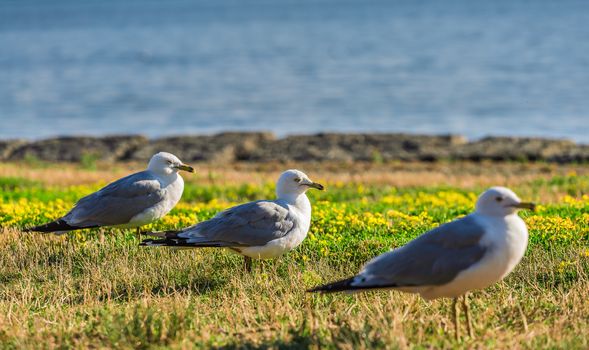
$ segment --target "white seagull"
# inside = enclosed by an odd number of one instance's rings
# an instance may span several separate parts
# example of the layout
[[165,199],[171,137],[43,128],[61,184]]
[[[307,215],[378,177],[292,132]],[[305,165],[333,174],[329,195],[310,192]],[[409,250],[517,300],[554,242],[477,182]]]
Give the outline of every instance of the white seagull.
[[48,232],[61,233],[81,229],[108,226],[123,228],[137,228],[138,232],[140,226],[150,223],[163,217],[175,206],[182,196],[184,185],[182,177],[178,174],[179,170],[194,172],[193,168],[184,164],[174,155],[166,152],[161,152],[154,155],[149,162],[148,169],[122,178],[79,200],[71,210],[64,216],[46,224],[30,228],[25,231]]
[[310,227],[311,217],[311,205],[306,193],[309,188],[324,189],[322,185],[310,180],[308,176],[299,170],[286,170],[279,178],[276,187],[277,200],[261,200],[247,203],[227,209],[211,219],[177,231],[154,232],[148,234],[162,238],[144,240],[140,245],[147,246],[199,247],[219,247],[228,248],[244,256],[246,270],[251,271],[251,259],[265,259],[276,258],[297,247],[306,237]]
[[321,292],[356,291],[376,289],[390,289],[419,294],[426,300],[445,297],[454,299],[454,318],[456,337],[459,337],[457,313],[456,309],[458,297],[464,295],[463,302],[469,335],[473,337],[467,302],[466,293],[471,290],[485,288],[501,280],[510,273],[523,257],[528,243],[528,233],[525,223],[517,214],[518,209],[534,209],[534,204],[522,202],[514,192],[504,187],[491,187],[478,198],[475,211],[467,216],[442,225],[422,235],[405,245],[376,257],[368,262],[357,276],[313,288],[309,292]]

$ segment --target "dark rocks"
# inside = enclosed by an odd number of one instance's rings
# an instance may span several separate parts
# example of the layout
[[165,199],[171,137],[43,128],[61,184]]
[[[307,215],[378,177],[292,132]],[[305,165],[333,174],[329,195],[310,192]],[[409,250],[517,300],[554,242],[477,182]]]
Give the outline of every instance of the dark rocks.
[[535,138],[495,137],[489,137],[454,148],[452,154],[453,158],[457,159],[477,161],[485,160],[502,161],[552,161],[557,159],[561,159],[561,156],[575,150],[578,146],[574,142],[567,140],[556,140]]
[[576,145],[574,148],[568,149],[562,151],[551,155],[547,160],[548,162],[563,163],[589,163],[589,145]]
[[112,161],[147,161],[155,152],[164,151],[174,153],[187,162],[201,161],[226,163],[235,161],[276,162],[308,161],[317,162],[357,162],[422,161],[456,160],[477,161],[539,161],[561,163],[589,163],[589,145],[579,145],[569,140],[505,137],[489,137],[469,143],[464,137],[453,135],[368,134],[323,133],[312,135],[294,135],[278,139],[272,133],[254,132],[228,132],[215,135],[176,136],[150,140],[142,136],[72,137],[55,138],[32,142],[20,141],[0,141],[0,160],[21,160],[30,158],[47,161],[80,162],[89,157],[95,160]]
[[202,135],[169,137],[153,140],[131,154],[130,158],[134,160],[147,160],[154,154],[161,151],[173,153],[186,162],[193,161],[203,161],[230,162],[238,160],[250,160],[250,155],[254,150],[258,149],[260,144],[264,142],[271,142],[276,139],[272,133],[248,133],[228,132],[215,135]]
[[0,141],[0,161],[8,160],[11,155],[15,152],[15,150],[22,146],[26,144],[26,141],[22,140],[3,140],[5,141]]
[[148,140],[142,136],[107,136],[105,137],[61,137],[43,140],[24,144],[19,147],[15,148],[7,158],[10,160],[20,160],[30,158],[47,161],[55,161],[78,162],[82,161],[86,157],[91,157],[98,160],[111,161],[127,160],[133,151],[147,144]]
[[463,138],[458,136],[434,136],[399,134],[351,134],[323,133],[314,135],[296,135],[277,140],[270,144],[266,144],[254,151],[251,157],[252,160],[296,161],[375,161],[436,159],[449,156],[442,151],[467,141]]

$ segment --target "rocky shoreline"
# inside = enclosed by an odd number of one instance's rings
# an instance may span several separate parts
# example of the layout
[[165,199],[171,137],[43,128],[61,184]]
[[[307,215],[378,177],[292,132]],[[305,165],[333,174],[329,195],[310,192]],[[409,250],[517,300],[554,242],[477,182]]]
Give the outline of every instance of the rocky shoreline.
[[83,136],[57,137],[38,141],[10,140],[0,141],[0,161],[38,160],[56,162],[80,162],[86,159],[115,162],[120,161],[145,161],[158,151],[172,152],[188,163],[197,161],[226,163],[235,162],[281,162],[302,161],[321,162],[325,161],[342,162],[439,161],[449,160],[470,161],[523,161],[561,163],[589,163],[589,145],[579,144],[569,140],[556,139],[507,137],[489,137],[473,141],[457,135],[370,134],[324,133],[309,135],[293,135],[278,139],[273,133],[259,132],[226,132],[213,135],[190,135],[149,139],[140,135],[128,135],[95,137]]

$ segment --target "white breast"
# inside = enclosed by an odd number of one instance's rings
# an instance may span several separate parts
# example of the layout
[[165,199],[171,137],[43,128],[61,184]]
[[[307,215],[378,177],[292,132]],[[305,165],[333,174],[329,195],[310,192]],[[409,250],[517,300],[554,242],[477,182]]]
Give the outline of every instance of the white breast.
[[267,259],[276,258],[292,250],[302,243],[306,237],[310,227],[311,213],[311,207],[307,197],[303,195],[306,202],[300,203],[296,203],[299,205],[288,205],[288,208],[292,215],[296,216],[295,222],[295,226],[286,236],[273,240],[262,246],[249,247],[243,248],[238,248],[239,252],[243,255],[256,259]]
[[163,192],[163,200],[146,209],[132,218],[126,227],[136,227],[148,224],[165,216],[178,203],[182,195],[184,186],[184,182],[181,176],[178,175],[169,182],[165,178],[160,180],[161,187]]
[[480,242],[487,247],[488,251],[480,261],[468,269],[461,272],[450,282],[444,285],[424,288],[418,291],[426,300],[441,297],[457,297],[471,290],[485,288],[501,280],[510,273],[521,260],[526,250],[528,239],[527,229],[522,219],[515,214],[502,218],[494,218],[484,217],[478,222],[485,227],[485,234]]
[[239,248],[241,254],[256,259],[270,259],[279,257],[295,248],[303,241],[307,234],[307,232],[300,229],[293,230],[287,235],[281,238],[273,240],[262,246]]

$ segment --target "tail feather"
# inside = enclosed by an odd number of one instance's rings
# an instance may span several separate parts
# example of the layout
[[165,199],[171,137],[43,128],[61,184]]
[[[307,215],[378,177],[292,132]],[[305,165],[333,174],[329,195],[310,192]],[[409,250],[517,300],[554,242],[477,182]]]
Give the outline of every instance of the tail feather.
[[307,292],[315,292],[326,293],[343,292],[347,291],[349,292],[367,290],[373,290],[393,288],[398,287],[398,286],[394,284],[380,285],[353,285],[352,283],[356,280],[357,276],[354,277],[315,287],[311,289],[307,290]]
[[180,236],[181,233],[185,233],[187,231],[179,230],[169,230],[171,231],[150,232],[144,233],[150,236],[159,237],[159,239],[145,239],[138,245],[143,246],[159,246],[182,247],[204,248],[205,247],[237,247],[242,245],[238,243],[210,240],[204,237],[193,236],[185,237]]
[[146,235],[155,237],[159,237],[159,239],[145,239],[138,245],[143,246],[187,246],[187,239],[177,235],[182,231],[174,230],[167,230],[169,231],[145,232]]
[[205,247],[225,247],[224,243],[216,242],[206,242],[200,243],[188,242],[188,239],[179,237],[174,238],[150,239],[143,240],[139,245],[142,246],[159,246],[182,247],[192,247],[196,248]]
[[182,232],[181,231],[175,230],[168,230],[166,231],[144,232],[143,234],[154,237],[166,238],[168,237],[173,238],[171,237],[176,237],[178,233]]
[[354,280],[355,276],[350,278],[318,286],[311,289],[307,290],[307,292],[312,292],[331,293],[335,292],[346,291],[354,289],[354,287],[350,285]]
[[45,224],[24,229],[23,232],[43,232],[47,233],[56,232],[62,232],[75,230],[88,228],[97,227],[97,225],[84,227],[69,225],[64,219],[58,219],[54,221],[46,224]]

